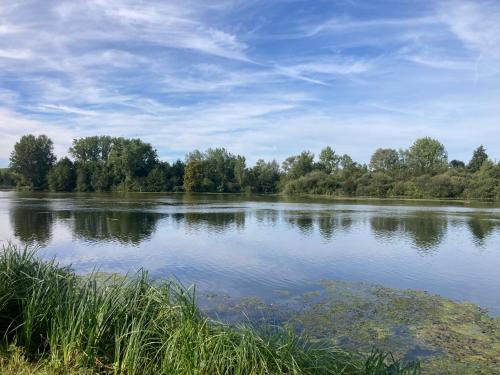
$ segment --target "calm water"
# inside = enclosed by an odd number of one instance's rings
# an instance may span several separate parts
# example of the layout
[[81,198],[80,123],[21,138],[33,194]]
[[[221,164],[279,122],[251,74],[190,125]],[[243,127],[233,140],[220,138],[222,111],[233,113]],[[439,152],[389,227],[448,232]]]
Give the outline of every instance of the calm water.
[[41,255],[48,258],[55,257],[63,264],[72,264],[78,272],[87,272],[98,266],[102,272],[125,272],[145,267],[154,277],[169,277],[173,275],[185,283],[195,283],[203,291],[225,292],[234,297],[257,296],[271,302],[280,291],[305,292],[310,284],[323,279],[370,282],[390,287],[424,290],[454,299],[471,301],[489,309],[492,314],[500,315],[500,208],[485,204],[474,207],[460,204],[411,204],[400,202],[359,202],[209,195],[155,194],[103,194],[85,195],[0,192],[0,240],[9,240],[41,247]]

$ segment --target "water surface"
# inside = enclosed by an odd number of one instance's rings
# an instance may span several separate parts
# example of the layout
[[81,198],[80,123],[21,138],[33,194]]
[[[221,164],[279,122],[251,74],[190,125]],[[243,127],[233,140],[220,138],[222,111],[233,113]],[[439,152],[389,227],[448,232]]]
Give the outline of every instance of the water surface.
[[233,297],[256,296],[271,303],[284,291],[305,292],[321,280],[358,281],[380,284],[387,287],[412,289],[431,292],[459,301],[470,301],[488,309],[493,315],[500,315],[500,208],[487,204],[386,201],[340,201],[275,197],[248,197],[229,195],[150,194],[59,194],[0,192],[0,240],[10,240],[42,248],[40,254],[47,258],[56,257],[62,264],[71,264],[79,272],[87,272],[97,267],[104,272],[128,272],[144,267],[155,277],[176,277],[186,284],[196,283],[198,290],[223,292]]

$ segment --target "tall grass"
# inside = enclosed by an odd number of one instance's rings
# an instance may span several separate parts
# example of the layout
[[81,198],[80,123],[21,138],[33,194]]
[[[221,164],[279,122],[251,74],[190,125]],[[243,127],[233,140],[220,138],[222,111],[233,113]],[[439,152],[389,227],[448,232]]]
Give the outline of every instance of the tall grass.
[[48,363],[64,372],[69,369],[88,369],[95,373],[124,374],[345,374],[418,374],[418,366],[402,364],[377,351],[366,359],[335,348],[318,348],[289,330],[277,327],[260,332],[246,326],[229,326],[211,320],[198,311],[193,292],[172,281],[152,282],[144,271],[132,277],[103,277],[98,274],[83,277],[75,275],[70,268],[60,266],[53,262],[40,260],[33,251],[6,244],[0,252],[0,333],[4,338],[5,347],[14,345],[23,352],[30,363]]

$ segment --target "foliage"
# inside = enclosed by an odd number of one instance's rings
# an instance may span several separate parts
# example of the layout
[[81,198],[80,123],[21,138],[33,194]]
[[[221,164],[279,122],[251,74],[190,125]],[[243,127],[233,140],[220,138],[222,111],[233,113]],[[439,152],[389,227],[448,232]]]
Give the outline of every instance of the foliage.
[[108,156],[107,165],[110,169],[116,185],[120,186],[119,190],[133,191],[138,190],[142,190],[142,179],[145,178],[158,163],[157,153],[150,144],[145,143],[138,139],[130,139],[118,138],[113,140],[112,146]]
[[[178,160],[172,164],[160,160],[153,146],[138,139],[113,138],[106,136],[93,136],[74,140],[69,152],[74,161],[64,158],[53,167],[52,142],[47,138],[42,138],[49,153],[35,153],[33,158],[23,158],[27,165],[46,166],[37,170],[24,168],[24,176],[18,168],[0,172],[0,186],[12,186],[13,181],[39,189],[46,188],[48,178],[50,190],[87,192],[100,191],[123,191],[240,193],[244,192],[263,194],[283,193],[288,194],[315,194],[343,196],[426,198],[455,199],[459,198],[500,200],[500,166],[489,159],[483,146],[477,148],[467,166],[461,160],[453,160],[448,164],[446,150],[440,141],[427,137],[416,140],[407,151],[380,147],[373,154],[368,165],[357,163],[348,154],[340,155],[330,145],[321,150],[318,160],[309,150],[289,157],[280,165],[274,160],[269,162],[259,159],[253,167],[247,167],[245,157],[232,154],[224,148],[212,148],[202,152],[197,149],[186,156],[185,162]],[[40,137],[24,136],[16,147],[25,150],[28,144],[40,143]],[[26,155],[27,151],[20,151],[20,155]]]
[[374,153],[371,158],[370,164],[370,168],[375,171],[389,173],[394,174],[398,172],[402,166],[402,161],[399,152],[393,149],[385,149],[379,148]]
[[314,155],[309,151],[303,151],[301,154],[287,158],[282,165],[285,175],[287,179],[295,179],[304,176],[310,172],[314,169]]
[[310,194],[318,194],[323,195],[332,194],[339,187],[339,183],[336,180],[334,176],[329,175],[324,172],[320,171],[313,171],[297,179],[289,181],[285,187],[285,193],[290,194],[299,194],[303,193]]
[[37,137],[33,135],[25,135],[15,145],[10,157],[10,166],[11,170],[19,174],[22,179],[21,183],[26,185],[33,189],[39,190],[47,188],[47,175],[50,169],[56,160],[53,151],[53,143],[47,136],[41,135]]
[[266,162],[261,159],[257,161],[255,166],[249,170],[247,174],[248,179],[248,185],[251,192],[260,193],[274,193],[278,192],[279,188],[279,183],[281,175],[278,163],[274,160],[271,162]]
[[12,188],[16,186],[17,182],[17,178],[14,172],[7,168],[3,169],[0,169],[0,188]]
[[438,141],[429,137],[421,138],[415,141],[406,154],[406,162],[411,172],[417,176],[425,174],[435,174],[446,168],[447,164],[447,153],[444,146]]
[[472,173],[479,171],[484,163],[488,160],[488,156],[484,147],[481,144],[473,153],[473,155],[467,167]]
[[483,163],[480,169],[475,173],[472,176],[465,191],[465,196],[469,198],[496,199],[500,199],[500,164],[495,164],[488,160],[487,162]]
[[187,192],[240,192],[246,179],[246,173],[245,158],[239,155],[233,155],[223,148],[217,148],[215,149],[209,149],[203,153],[197,150],[187,156],[186,163],[184,181],[184,187]]
[[[143,272],[131,277],[112,275],[107,278],[95,273],[84,277],[76,276],[70,269],[37,259],[32,251],[19,249],[9,245],[0,252],[0,331],[10,350],[10,357],[18,366],[29,367],[28,358],[46,373],[183,374],[334,374],[356,375],[418,374],[418,364],[404,364],[379,351],[365,358],[333,347],[320,347],[294,334],[292,330],[276,326],[258,330],[245,326],[229,326],[207,319],[197,308],[192,290],[184,288],[175,282],[154,282]],[[1,369],[13,369],[13,363],[0,360]]]
[[340,158],[330,146],[325,147],[320,153],[319,159],[318,168],[319,169],[328,174],[333,174],[338,171],[339,166],[340,162]]
[[50,171],[48,175],[48,181],[49,187],[51,191],[73,191],[76,185],[76,174],[73,162],[69,158],[64,158],[59,160]]

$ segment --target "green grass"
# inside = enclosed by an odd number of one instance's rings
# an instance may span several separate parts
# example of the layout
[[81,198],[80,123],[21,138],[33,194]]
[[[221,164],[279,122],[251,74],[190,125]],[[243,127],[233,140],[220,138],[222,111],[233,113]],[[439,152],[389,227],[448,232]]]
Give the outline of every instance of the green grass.
[[99,373],[122,374],[341,374],[391,375],[420,373],[418,364],[404,364],[395,360],[389,355],[376,351],[366,357],[333,348],[316,347],[306,339],[283,327],[267,327],[259,330],[246,326],[228,326],[209,319],[200,312],[196,305],[194,292],[173,281],[153,282],[144,271],[130,277],[111,276],[103,279],[102,275],[94,274],[84,277],[78,276],[69,268],[39,259],[33,251],[6,244],[0,252],[0,333],[3,337],[3,348],[0,355],[0,372],[8,374],[90,374]]

